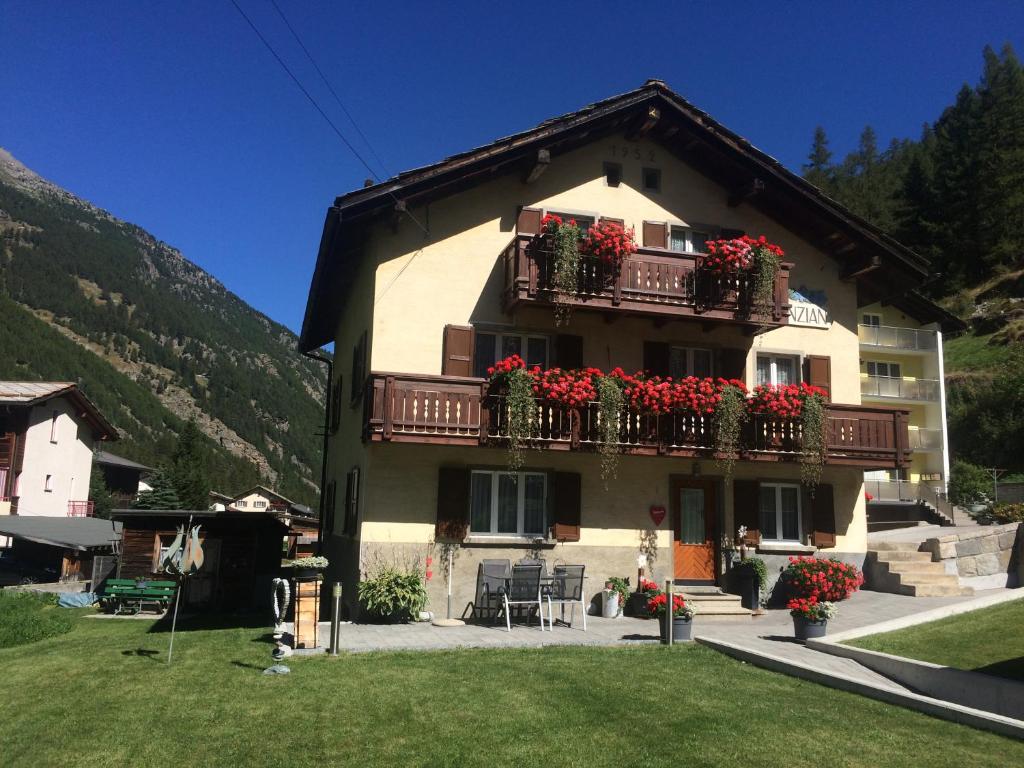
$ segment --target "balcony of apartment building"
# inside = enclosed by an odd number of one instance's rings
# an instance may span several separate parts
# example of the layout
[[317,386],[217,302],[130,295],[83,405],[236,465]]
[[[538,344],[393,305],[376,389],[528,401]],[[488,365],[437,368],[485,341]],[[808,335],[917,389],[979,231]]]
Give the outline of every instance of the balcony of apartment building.
[[899,364],[868,362],[866,374],[861,373],[861,397],[867,401],[940,402],[941,383],[936,379],[913,378],[901,376]]
[[939,343],[937,331],[931,330],[869,324],[860,324],[857,329],[861,348],[875,351],[898,354],[933,354],[937,352]]
[[86,500],[70,500],[67,504],[67,515],[70,517],[94,517],[94,502]]
[[506,247],[500,257],[504,273],[503,309],[510,313],[520,306],[567,304],[574,310],[594,310],[613,316],[645,316],[660,320],[692,318],[704,321],[742,324],[752,330],[769,329],[787,325],[789,313],[789,274],[792,264],[783,262],[776,276],[771,311],[756,313],[753,309],[753,280],[747,273],[723,277],[703,267],[705,253],[674,250],[668,240],[665,248],[639,247],[636,252],[625,257],[617,270],[595,258],[581,254],[573,291],[559,291],[556,285],[553,241],[550,236],[519,233]]
[[[509,434],[507,409],[504,396],[489,392],[487,380],[467,377],[373,373],[369,378],[364,404],[366,439],[370,441],[424,443],[442,445],[505,445]],[[828,403],[825,436],[826,464],[874,469],[895,469],[909,466],[911,455],[907,411]],[[636,455],[715,458],[716,454],[714,420],[709,416],[643,413],[626,408],[619,416],[617,445],[622,452]],[[600,410],[596,402],[576,408],[566,408],[538,400],[535,425],[529,441],[531,447],[548,450],[595,451],[601,444]],[[740,437],[739,458],[746,461],[796,461],[802,454],[802,437],[799,421],[755,415],[746,422]]]

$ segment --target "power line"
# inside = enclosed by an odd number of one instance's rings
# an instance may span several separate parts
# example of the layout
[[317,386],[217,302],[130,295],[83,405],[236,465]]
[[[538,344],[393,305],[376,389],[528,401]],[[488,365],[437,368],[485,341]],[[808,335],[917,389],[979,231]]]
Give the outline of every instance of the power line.
[[[364,158],[347,139],[340,130],[283,60],[235,0],[230,0],[231,3],[293,82],[327,123],[338,137],[370,174],[376,178],[376,174]],[[392,192],[387,193],[394,201],[399,210],[404,213],[422,230],[425,235],[429,235],[428,231],[410,211],[404,206]]]
[[[335,90],[308,49],[275,0],[270,0],[275,9],[299,46],[303,51],[310,62],[342,111],[348,119],[375,159],[386,176],[391,175],[386,165],[377,153],[369,140],[362,131],[352,115],[343,103]],[[381,180],[374,174],[375,179]]]

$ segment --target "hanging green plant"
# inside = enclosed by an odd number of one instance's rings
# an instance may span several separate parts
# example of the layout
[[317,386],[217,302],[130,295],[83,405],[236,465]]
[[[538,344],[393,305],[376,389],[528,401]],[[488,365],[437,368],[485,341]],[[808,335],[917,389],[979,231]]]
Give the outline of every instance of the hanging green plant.
[[524,361],[516,354],[497,363],[489,369],[491,393],[500,396],[504,395],[504,413],[505,417],[504,432],[508,442],[508,465],[510,471],[518,471],[524,464],[523,451],[534,434],[537,417],[537,406],[535,398],[533,377],[527,369]]
[[552,286],[554,293],[554,313],[557,326],[568,323],[571,313],[570,298],[577,293],[578,288],[580,261],[579,245],[581,237],[581,231],[573,218],[564,223],[558,215],[548,214],[542,219],[542,231],[551,236],[553,252]]
[[826,415],[826,401],[821,393],[811,393],[803,400],[801,416],[802,440],[801,471],[802,482],[813,492],[820,478],[826,455],[825,433]]
[[599,451],[601,459],[601,476],[607,489],[608,480],[616,478],[619,458],[620,420],[624,404],[624,400],[621,381],[613,376],[601,376],[597,381],[597,392],[599,416]]
[[715,438],[715,448],[718,454],[717,463],[724,473],[727,481],[731,478],[735,462],[738,455],[742,424],[747,419],[746,397],[741,388],[732,382],[722,387],[714,414]]
[[776,282],[780,266],[781,250],[763,245],[755,244],[752,249],[751,279],[751,303],[750,310],[752,315],[770,319],[775,309],[775,296]]

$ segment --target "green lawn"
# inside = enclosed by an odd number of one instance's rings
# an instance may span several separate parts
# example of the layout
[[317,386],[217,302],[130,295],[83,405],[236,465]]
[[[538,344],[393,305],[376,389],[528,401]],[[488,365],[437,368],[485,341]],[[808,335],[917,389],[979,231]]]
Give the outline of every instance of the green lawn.
[[896,631],[853,640],[849,644],[863,648],[966,670],[972,670],[1024,681],[1024,599],[999,605]]
[[407,766],[737,766],[843,766],[996,765],[1024,764],[1023,743],[748,666],[701,647],[570,648],[379,654],[291,659],[292,674],[278,678],[259,674],[270,662],[262,628],[179,631],[173,667],[164,665],[168,634],[149,632],[152,622],[82,619],[69,634],[0,652],[0,753],[4,766],[230,766],[384,765]]

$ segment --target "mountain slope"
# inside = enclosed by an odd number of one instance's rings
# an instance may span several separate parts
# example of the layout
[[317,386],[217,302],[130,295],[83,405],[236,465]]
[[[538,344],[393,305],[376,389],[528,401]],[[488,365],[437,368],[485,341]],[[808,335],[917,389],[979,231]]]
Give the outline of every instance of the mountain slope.
[[[296,335],[255,310],[178,252],[135,225],[122,221],[36,175],[0,149],[0,293],[11,299],[0,306],[4,323],[0,330],[0,376],[24,378],[67,378],[81,381],[86,392],[105,410],[126,438],[116,450],[149,463],[162,459],[184,419],[193,419],[213,442],[219,465],[237,476],[259,477],[299,502],[314,503],[319,464],[324,372],[320,366],[296,353]],[[43,352],[16,334],[42,335],[19,312],[32,315],[62,337],[63,345],[52,338]],[[138,419],[108,396],[111,390],[127,391],[131,382],[149,398],[137,393],[132,405],[146,410],[148,419]],[[106,367],[87,366],[73,350],[86,352]],[[213,476],[214,486],[232,492],[228,477]]]

